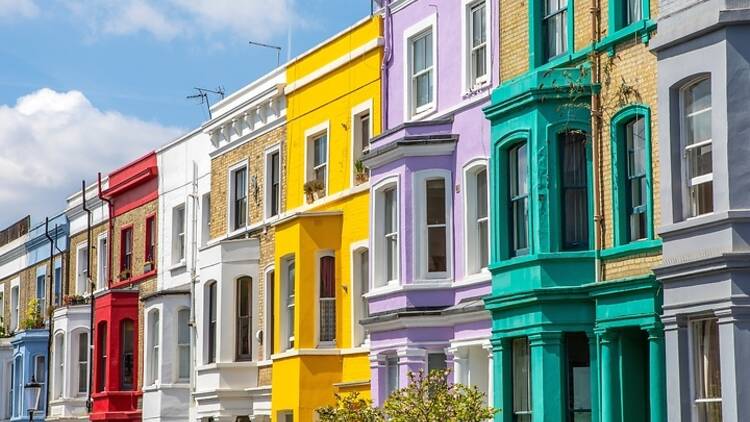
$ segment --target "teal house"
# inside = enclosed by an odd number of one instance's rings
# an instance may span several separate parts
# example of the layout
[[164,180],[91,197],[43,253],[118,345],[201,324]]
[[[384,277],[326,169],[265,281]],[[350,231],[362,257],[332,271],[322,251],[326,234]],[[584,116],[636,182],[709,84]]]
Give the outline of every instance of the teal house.
[[[662,296],[652,269],[661,263],[661,242],[655,234],[659,211],[653,197],[658,193],[658,143],[656,137],[656,59],[646,46],[656,25],[652,19],[657,7],[646,0],[601,0],[601,15],[597,16],[593,1],[509,2],[509,12],[501,14],[501,82],[484,113],[491,122],[490,152],[492,289],[484,304],[492,315],[493,387],[496,421],[512,422],[600,421],[604,422],[665,421],[664,333],[660,320]],[[519,61],[518,45],[528,47],[528,55]],[[592,32],[592,16],[602,22],[598,32]]]

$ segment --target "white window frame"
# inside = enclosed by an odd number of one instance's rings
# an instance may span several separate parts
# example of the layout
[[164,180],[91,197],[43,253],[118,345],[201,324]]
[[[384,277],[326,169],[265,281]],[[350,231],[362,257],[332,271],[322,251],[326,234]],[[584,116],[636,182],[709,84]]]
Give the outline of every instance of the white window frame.
[[[280,327],[280,348],[282,352],[292,350],[295,345],[295,336],[296,312],[296,299],[298,295],[298,290],[295,285],[294,303],[290,305],[289,296],[287,295],[289,282],[296,283],[297,276],[296,259],[294,255],[289,255],[281,258],[281,263],[280,286],[279,299],[284,298],[280,302],[281,315],[279,315]],[[293,262],[295,265],[295,280],[289,280],[287,276],[288,268]],[[291,321],[291,325],[288,317],[290,308],[294,316],[294,321]]]
[[106,230],[105,232],[97,235],[97,290],[102,290],[106,288],[108,265],[108,254],[109,242]]
[[54,363],[52,376],[53,384],[52,395],[52,400],[57,400],[62,399],[65,395],[64,389],[65,369],[65,364],[67,360],[65,356],[66,343],[65,342],[65,333],[59,329],[54,335],[53,348],[53,361]]
[[[492,68],[491,62],[492,50],[492,23],[492,3],[488,0],[462,0],[461,18],[462,30],[462,80],[463,90],[465,94],[490,84]],[[472,31],[472,10],[480,4],[484,4],[485,8],[486,28],[486,39],[484,44],[485,48],[486,71],[485,75],[478,77],[475,81],[473,73],[473,60]]]
[[[323,192],[323,196],[327,196],[329,191],[330,173],[330,148],[331,144],[330,131],[330,121],[327,120],[304,131],[304,155],[305,165],[304,170],[305,178],[305,182],[313,181],[314,170],[313,166],[314,162],[314,140],[324,134],[326,138],[326,148],[325,175],[325,180]],[[303,191],[302,203],[305,203],[305,195]],[[322,165],[317,166],[321,167]]]
[[[278,293],[274,287],[276,273],[274,265],[268,265],[263,272],[264,292],[264,301],[263,342],[264,359],[271,359],[273,352],[273,340],[275,337],[272,332],[273,330],[273,321],[276,317],[274,307],[275,303],[273,296],[279,297]],[[269,280],[269,275],[272,271],[275,277]],[[274,296],[270,295],[273,290]],[[268,318],[270,314],[273,318]]]
[[[350,266],[351,292],[350,296],[351,300],[352,317],[351,324],[352,347],[365,346],[369,344],[369,337],[365,329],[359,322],[367,313],[363,306],[368,306],[363,303],[363,299],[366,292],[362,292],[362,281],[361,277],[362,271],[362,261],[361,257],[363,253],[367,252],[369,258],[369,243],[366,239],[361,241],[350,244]],[[368,292],[371,288],[372,282],[370,278],[369,259],[368,260]]]
[[[75,385],[71,385],[71,396],[82,396],[88,394],[88,375],[91,363],[90,356],[91,333],[88,329],[82,328],[73,331],[68,337],[75,339],[75,344],[71,344],[67,349],[71,351],[75,358],[75,368],[70,371],[69,372],[74,371],[75,377],[71,377],[71,379],[75,379]],[[82,360],[79,351],[79,347],[80,335],[87,334],[86,351],[86,361]],[[79,392],[82,381],[78,375],[80,374],[80,366],[85,363],[86,367],[86,377],[83,381],[84,385],[86,385],[86,392]]]
[[[334,341],[323,341],[320,339],[321,329],[320,323],[321,313],[321,305],[322,299],[320,295],[321,280],[320,265],[322,258],[326,257],[330,257],[334,259],[335,264],[337,260],[334,250],[320,250],[315,253],[315,322],[315,337],[318,348],[332,348],[336,347],[337,338],[334,336]],[[336,302],[337,300],[335,266],[334,269],[334,298],[328,298],[325,300]],[[337,326],[338,314],[334,321],[334,326]],[[295,270],[295,278],[296,276],[296,268]]]
[[146,351],[146,358],[144,361],[146,365],[145,372],[147,385],[157,385],[160,383],[161,363],[161,346],[162,342],[161,333],[161,312],[159,307],[155,306],[147,311],[146,316],[146,329],[144,336],[146,343],[144,348]]
[[[88,242],[82,242],[76,246],[76,294],[81,295],[85,295],[87,291],[87,279],[89,275],[90,267],[82,270],[83,264],[81,256],[85,249],[87,254],[91,252],[88,249]],[[82,273],[84,274],[82,277]]]
[[206,245],[210,239],[210,220],[211,216],[210,205],[211,199],[210,192],[206,192],[201,195],[201,200],[200,204],[201,210],[201,238],[200,246],[202,247]]
[[[282,176],[283,172],[283,158],[280,143],[265,150],[264,157],[264,183],[265,187],[264,192],[264,219],[276,218],[281,215],[282,209],[282,202],[283,180]],[[276,215],[271,215],[271,201],[273,189],[271,181],[271,173],[270,158],[273,153],[278,153],[279,159],[279,180],[278,207]]]
[[[414,172],[412,190],[414,194],[413,215],[413,223],[414,231],[413,246],[417,254],[413,264],[416,277],[415,282],[430,282],[438,280],[451,280],[453,272],[453,223],[452,219],[453,209],[453,191],[452,172],[444,169],[431,169]],[[445,206],[446,214],[445,218],[446,246],[446,270],[438,272],[428,272],[428,228],[426,222],[427,213],[426,200],[426,182],[431,179],[443,178],[445,182]]]
[[[171,250],[172,258],[171,260],[173,265],[184,264],[186,261],[187,238],[186,237],[187,215],[187,207],[185,202],[172,207],[171,220],[171,240],[172,246]],[[178,216],[181,211],[182,215],[182,223],[181,227],[177,224]]]
[[16,278],[11,281],[11,323],[10,330],[14,332],[18,330],[19,326],[20,310],[20,278]]
[[[688,151],[697,148],[708,145],[712,145],[712,159],[714,154],[713,147],[713,101],[714,93],[711,75],[702,75],[692,79],[684,84],[679,90],[678,101],[679,112],[681,172],[683,199],[683,218],[688,219],[714,214],[716,203],[712,197],[712,207],[714,211],[707,213],[693,215],[692,210],[690,194],[690,188],[705,183],[709,182],[713,184],[714,167],[712,162],[712,173],[692,178],[689,178],[689,171],[690,165]],[[705,109],[692,113],[695,115],[708,111],[712,117],[712,133],[711,139],[706,140],[689,145],[687,143],[687,128],[685,124],[688,117],[685,110],[685,96],[686,92],[700,83],[707,79],[711,88],[711,105],[710,109]]]
[[5,321],[4,317],[5,305],[5,284],[1,285],[0,286],[0,326],[1,326],[6,329],[6,334],[9,329],[8,321]]
[[[404,77],[404,121],[415,120],[430,114],[436,110],[438,101],[438,62],[438,47],[437,14],[432,14],[421,21],[405,29],[403,39],[403,47],[404,55],[403,62],[405,66]],[[432,31],[432,57],[433,61],[431,70],[433,83],[432,86],[432,101],[418,108],[416,107],[415,88],[413,83],[412,66],[412,62],[411,58],[413,49],[412,44],[413,40],[429,31]]]
[[[688,337],[689,375],[689,386],[691,407],[695,421],[700,421],[696,404],[702,403],[723,402],[723,397],[719,398],[698,398],[698,393],[696,390],[696,365],[696,359],[697,359],[695,347],[695,324],[702,321],[709,320],[717,320],[718,326],[718,317],[711,315],[705,315],[689,318],[688,321]],[[721,343],[720,324],[716,332],[719,337],[720,348],[721,350]]]
[[488,209],[487,210],[488,242],[487,246],[488,262],[491,262],[491,255],[490,251],[491,243],[491,222],[489,217],[491,200],[490,200],[489,175],[488,159],[484,158],[476,158],[465,165],[463,173],[464,186],[463,190],[464,210],[464,270],[466,276],[481,274],[490,275],[486,266],[477,268],[479,259],[478,245],[479,237],[479,229],[477,217],[476,200],[477,189],[476,182],[476,174],[485,169],[488,178],[487,185],[488,189],[487,196]]
[[401,189],[399,176],[391,176],[381,180],[377,184],[372,187],[372,195],[370,217],[370,221],[379,221],[380,216],[384,214],[385,210],[384,205],[384,192],[389,189],[395,189],[395,204],[397,217],[395,222],[396,230],[392,235],[396,237],[396,278],[389,280],[385,279],[386,254],[385,238],[388,234],[384,232],[383,224],[370,224],[370,237],[372,240],[370,274],[370,292],[390,286],[396,286],[400,284],[401,274],[401,215],[400,206],[401,202],[400,195]]
[[353,107],[351,113],[351,134],[350,161],[351,165],[350,178],[350,186],[354,186],[356,174],[355,163],[363,157],[364,150],[359,150],[359,147],[362,143],[362,135],[359,130],[359,120],[364,115],[369,115],[369,129],[370,141],[373,136],[373,100],[370,99]]
[[[254,332],[255,325],[258,321],[257,316],[257,305],[255,301],[257,295],[256,282],[255,278],[247,275],[241,274],[234,279],[232,284],[233,306],[233,313],[232,317],[233,323],[233,339],[234,361],[239,362],[246,362],[255,360],[254,354],[257,350],[257,344]],[[240,298],[239,294],[240,290],[240,281],[244,279],[249,280],[249,298],[248,305],[249,309],[248,320],[248,337],[250,341],[249,350],[249,358],[239,355],[238,351],[240,344],[239,331],[240,323],[239,304]]]
[[[229,167],[227,171],[227,231],[229,234],[246,229],[249,223],[249,215],[248,211],[249,207],[249,164],[247,158]],[[235,227],[235,211],[234,207],[235,197],[235,188],[234,173],[244,167],[246,172],[246,177],[245,181],[246,185],[246,208],[245,225],[241,227]]]
[[[174,377],[175,383],[188,383],[190,379],[190,375],[192,362],[192,353],[190,341],[192,327],[190,325],[191,320],[190,308],[182,306],[183,307],[178,307],[174,315],[175,317],[175,323],[177,328],[175,332],[175,366]],[[188,343],[180,343],[179,332],[180,327],[179,324],[179,316],[181,312],[187,312],[188,334]],[[184,378],[180,376],[180,354],[182,349],[186,349],[188,353],[188,377]]]

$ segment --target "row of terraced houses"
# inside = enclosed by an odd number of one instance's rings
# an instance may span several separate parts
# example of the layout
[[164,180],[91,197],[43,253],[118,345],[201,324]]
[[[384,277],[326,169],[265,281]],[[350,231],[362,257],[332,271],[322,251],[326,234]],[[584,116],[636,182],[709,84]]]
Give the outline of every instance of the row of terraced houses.
[[223,99],[211,108],[212,118],[191,132],[127,164],[72,187],[65,209],[50,218],[26,217],[0,233],[0,421],[28,419],[24,389],[32,378],[42,384],[42,399],[34,421],[314,421],[316,408],[333,403],[335,394],[358,392],[381,406],[390,393],[407,384],[409,371],[450,368],[451,381],[476,386],[499,412],[495,421],[705,422],[750,420],[750,367],[740,365],[750,354],[750,147],[750,2],[721,0],[379,0],[372,14]]

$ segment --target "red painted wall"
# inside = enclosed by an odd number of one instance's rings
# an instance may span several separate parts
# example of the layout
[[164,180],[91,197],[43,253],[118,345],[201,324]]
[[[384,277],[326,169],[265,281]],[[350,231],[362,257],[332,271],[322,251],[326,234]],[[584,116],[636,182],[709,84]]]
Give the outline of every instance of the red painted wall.
[[109,188],[102,193],[107,198],[112,200],[114,208],[113,217],[116,217],[156,199],[158,195],[158,170],[156,153],[153,151],[114,171],[109,174]]
[[[108,420],[141,421],[141,412],[138,408],[138,402],[142,394],[137,388],[139,381],[138,354],[138,292],[131,290],[111,290],[96,298],[94,314],[94,327],[95,327],[92,394],[93,406],[90,420]],[[133,368],[134,374],[133,389],[129,391],[120,391],[122,337],[120,329],[122,322],[127,319],[133,320],[134,326],[134,361]],[[106,334],[107,338],[106,344],[107,352],[105,386],[103,391],[97,392],[100,373],[100,358],[101,354],[99,338],[103,333],[99,330],[100,322],[106,322],[107,326]]]

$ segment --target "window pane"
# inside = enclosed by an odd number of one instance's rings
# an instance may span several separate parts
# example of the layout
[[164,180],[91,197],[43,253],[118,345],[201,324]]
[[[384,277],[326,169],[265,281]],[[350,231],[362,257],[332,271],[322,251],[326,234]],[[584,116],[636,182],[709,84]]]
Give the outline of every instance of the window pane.
[[584,135],[570,132],[563,135],[562,150],[562,187],[563,193],[562,198],[563,202],[564,246],[567,249],[587,248],[588,244],[588,172],[586,154],[586,139]]
[[695,365],[695,387],[697,399],[721,398],[722,393],[721,385],[720,349],[718,323],[716,319],[707,319],[694,322],[693,326]]
[[446,220],[445,189],[445,179],[440,178],[426,181],[426,201],[427,223],[428,225],[439,224],[445,224]]
[[446,227],[428,227],[428,272],[442,272],[447,271],[446,246]]
[[134,378],[134,344],[135,340],[134,333],[134,323],[130,320],[126,320],[122,322],[121,330],[122,334],[121,363],[122,364],[120,385],[122,390],[129,390],[133,388]]
[[391,189],[384,190],[384,229],[386,234],[395,232],[397,217],[396,213],[395,198],[395,189]]
[[528,188],[527,148],[526,144],[521,144],[511,149],[509,153],[510,209],[510,228],[512,233],[511,254],[514,256],[525,251],[528,247],[528,204],[527,202]]
[[[530,367],[529,346],[527,338],[513,339],[512,346],[512,376],[513,412],[516,416],[516,420],[530,420],[531,408],[530,385]],[[525,419],[526,415],[530,419]]]
[[483,169],[476,174],[477,217],[478,219],[486,218],[488,214],[488,201],[487,178],[487,169]]
[[712,182],[707,182],[690,187],[691,211],[692,215],[695,216],[713,212],[713,186]]
[[389,395],[395,391],[399,388],[399,371],[398,358],[394,356],[390,356],[386,358],[386,371],[387,375],[386,392]]
[[325,163],[327,160],[327,139],[325,135],[315,139],[314,144],[314,166],[318,166]]
[[625,0],[624,3],[623,26],[627,26],[642,19],[641,4],[642,0]]
[[572,421],[585,420],[590,419],[591,408],[590,363],[589,346],[588,337],[582,333],[569,333],[565,335],[566,352],[568,363],[568,411]]
[[711,108],[711,94],[710,79],[704,79],[693,85],[685,92],[685,111],[686,115],[689,115],[699,111]]
[[417,77],[415,82],[416,86],[416,106],[419,107],[429,104],[432,100],[432,72],[430,71]]

